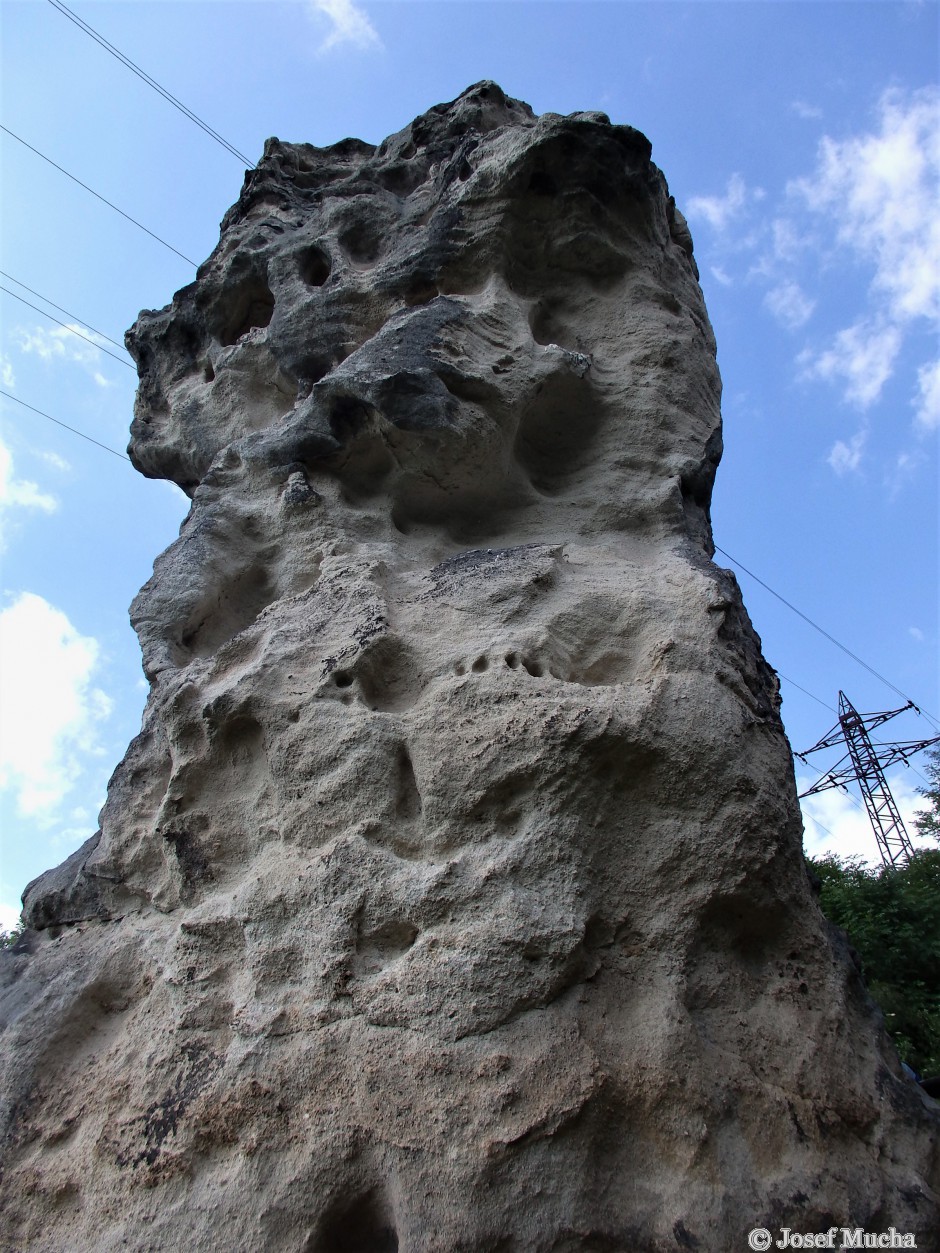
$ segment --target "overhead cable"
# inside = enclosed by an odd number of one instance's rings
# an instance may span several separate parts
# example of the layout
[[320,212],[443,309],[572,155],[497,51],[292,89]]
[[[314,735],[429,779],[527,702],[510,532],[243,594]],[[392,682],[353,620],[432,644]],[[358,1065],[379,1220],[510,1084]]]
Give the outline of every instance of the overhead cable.
[[37,306],[31,303],[4,286],[0,284],[0,290],[18,300],[23,304],[53,321],[58,325],[130,369],[135,368],[131,362],[103,347],[74,327],[62,322]]
[[781,672],[777,671],[778,676],[783,680],[831,712],[838,712],[824,700],[800,685]]
[[12,400],[26,408],[117,457],[131,464],[130,459],[124,454],[104,444],[83,432],[28,404],[0,387],[0,395]]
[[59,0],[48,0],[54,7],[134,73],[143,81],[206,133],[249,169],[254,167],[254,163],[231,144],[129,58],[68,8]]
[[[103,333],[84,320],[65,309],[6,272],[0,270],[0,276],[6,278],[36,297],[78,323],[123,351],[126,351],[124,345]],[[16,299],[23,299],[17,295]],[[16,293],[8,293],[14,295]]]
[[[827,702],[777,670],[777,676],[828,710],[838,716],[838,710]],[[910,761],[904,760],[903,764],[912,771],[929,786],[929,781]],[[871,739],[880,746],[887,747],[885,743],[872,735]],[[800,760],[808,767],[809,765],[801,755],[794,752],[793,756],[800,756]],[[822,776],[825,771],[819,771],[818,777]]]
[[55,162],[5,126],[0,123],[0,129],[23,145],[115,211],[193,267],[198,269],[198,263],[187,257],[166,241],[151,231],[136,219],[124,211]]
[[716,545],[716,550],[753,579],[793,612],[800,617],[822,635],[894,692],[913,705],[915,709],[940,730],[935,718],[909,696],[886,678],[782,596],[725,550]]

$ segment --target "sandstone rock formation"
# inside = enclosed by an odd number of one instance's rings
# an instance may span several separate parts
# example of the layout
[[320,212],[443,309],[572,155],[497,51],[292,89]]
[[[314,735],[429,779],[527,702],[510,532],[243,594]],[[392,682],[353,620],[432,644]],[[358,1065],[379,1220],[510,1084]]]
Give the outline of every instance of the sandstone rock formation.
[[127,335],[141,375],[130,453],[142,473],[174,480],[193,496],[190,516],[131,609],[152,688],[140,733],[113,777],[99,835],[25,893],[32,932],[3,963],[3,1249],[503,1253],[744,1249],[750,1228],[897,1227],[930,1248],[938,1222],[937,1108],[904,1078],[841,938],[823,922],[802,864],[800,818],[775,685],[731,574],[713,565],[708,503],[720,450],[719,377],[688,231],[641,134],[598,113],[542,116],[483,82],[376,147],[351,139],[324,149],[269,140],[198,279]]

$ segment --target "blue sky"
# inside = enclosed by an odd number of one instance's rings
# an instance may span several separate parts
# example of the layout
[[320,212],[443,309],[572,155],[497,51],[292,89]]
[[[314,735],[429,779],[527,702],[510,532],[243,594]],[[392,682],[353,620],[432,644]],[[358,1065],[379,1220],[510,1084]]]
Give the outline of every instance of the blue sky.
[[[716,543],[932,714],[938,717],[938,475],[940,283],[938,5],[930,2],[587,2],[349,2],[76,2],[69,7],[244,153],[257,160],[266,136],[326,145],[350,134],[375,142],[478,79],[492,78],[540,112],[597,109],[644,131],[692,230],[724,380],[725,457],[719,472],[713,512]],[[188,502],[174,486],[144,480],[123,461],[1,396],[0,513],[3,598],[0,602],[0,924],[13,921],[23,885],[92,835],[108,778],[138,726],[146,691],[126,608],[185,514]],[[197,263],[212,251],[223,213],[237,196],[245,168],[44,0],[3,0],[2,123]],[[193,266],[94,198],[2,131],[2,214],[2,286],[76,327],[78,318],[119,343],[141,307],[159,307],[193,277]],[[0,387],[119,452],[125,449],[136,381],[120,349],[83,326],[90,344],[0,291]],[[863,711],[901,706],[904,699],[739,571],[744,597],[770,662],[785,676],[783,717],[794,748],[806,748],[834,723],[839,688]],[[831,791],[807,806],[807,849],[876,855],[858,802]],[[903,770],[892,779],[904,814],[916,808],[921,777]],[[929,720],[908,713],[889,729],[905,740],[933,734]]]

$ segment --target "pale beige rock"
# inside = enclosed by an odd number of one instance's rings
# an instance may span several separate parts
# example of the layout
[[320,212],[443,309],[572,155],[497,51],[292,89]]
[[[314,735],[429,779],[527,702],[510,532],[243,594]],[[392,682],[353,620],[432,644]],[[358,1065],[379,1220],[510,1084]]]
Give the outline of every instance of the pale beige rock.
[[750,1228],[898,1227],[937,1247],[937,1108],[905,1079],[841,939],[824,924],[803,868],[799,812],[774,682],[731,575],[713,565],[708,506],[720,449],[719,376],[687,230],[641,135],[596,113],[541,116],[482,83],[373,148],[352,139],[323,150],[271,140],[196,282],[128,333],[142,375],[130,453],[143,473],[175,479],[193,495],[192,513],[132,608],[152,688],[143,727],[112,780],[99,838],[26,892],[34,932],[5,962],[3,1248],[69,1253],[86,1250],[502,1251],[744,1249]]

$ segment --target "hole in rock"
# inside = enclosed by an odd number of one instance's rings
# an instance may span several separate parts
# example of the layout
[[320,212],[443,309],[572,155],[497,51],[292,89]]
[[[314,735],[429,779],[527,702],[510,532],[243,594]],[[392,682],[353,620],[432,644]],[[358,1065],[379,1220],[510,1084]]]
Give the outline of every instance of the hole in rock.
[[579,351],[575,334],[568,326],[565,320],[560,316],[556,307],[550,303],[540,302],[530,309],[529,318],[531,332],[535,341],[542,346],[555,344],[570,351]]
[[480,655],[472,664],[472,671],[479,673],[487,670],[489,663],[487,657],[484,655]]
[[340,235],[339,242],[345,253],[353,264],[362,266],[374,264],[380,255],[381,247],[380,237],[372,224],[361,222],[352,225]]
[[361,950],[379,964],[386,964],[405,954],[414,944],[419,933],[417,928],[410,923],[399,920],[391,920],[362,938]]
[[391,631],[373,640],[356,662],[356,677],[361,697],[371,709],[385,712],[400,711],[411,707],[420,695],[424,682],[419,662],[402,638]]
[[260,566],[251,566],[227,580],[204,599],[202,609],[194,614],[196,622],[181,634],[181,644],[193,655],[204,657],[212,656],[227,642],[251,625],[276,595],[268,570]]
[[347,671],[342,670],[334,672],[334,682],[337,687],[342,688],[346,688],[351,686],[353,682],[353,675]]
[[515,442],[514,452],[519,464],[527,472],[535,489],[548,494],[563,490],[567,482],[588,464],[602,421],[601,408],[591,395],[587,380],[562,371],[552,375],[522,414]]
[[422,181],[422,170],[420,166],[411,166],[402,161],[387,166],[377,172],[376,179],[379,184],[394,195],[401,197],[408,197]]
[[193,888],[196,884],[210,882],[214,879],[211,867],[198,838],[192,832],[179,828],[164,832],[164,839],[174,852],[184,888]]
[[544,196],[553,196],[557,194],[557,186],[553,177],[545,171],[535,171],[531,176],[529,183],[529,190],[537,195]]
[[396,803],[396,815],[402,818],[413,819],[420,816],[423,807],[422,800],[411,759],[406,748],[402,747],[399,753],[398,762],[399,777],[398,782],[398,793]]
[[440,294],[437,285],[432,282],[415,281],[407,288],[403,294],[404,303],[410,307],[427,304]]
[[306,248],[297,255],[297,262],[300,276],[307,285],[313,287],[322,286],[331,273],[331,266],[329,258],[321,247],[313,245]]
[[221,346],[230,346],[245,336],[251,329],[267,327],[271,320],[275,305],[274,297],[265,278],[255,274],[248,274],[218,297],[215,332]]
[[394,527],[397,532],[406,536],[412,533],[413,527],[410,521],[406,516],[402,515],[396,505],[391,512],[391,520]]
[[526,671],[533,677],[542,677],[544,673],[544,669],[540,662],[525,659],[522,663]]
[[398,1253],[399,1243],[393,1220],[381,1198],[374,1193],[369,1193],[337,1208],[325,1218],[318,1237],[308,1243],[306,1253]]
[[207,361],[204,368],[204,380],[207,384],[215,380],[215,372],[211,363],[212,362]]
[[518,668],[520,664],[518,654],[511,652],[506,655],[505,660],[507,666],[514,669]]

